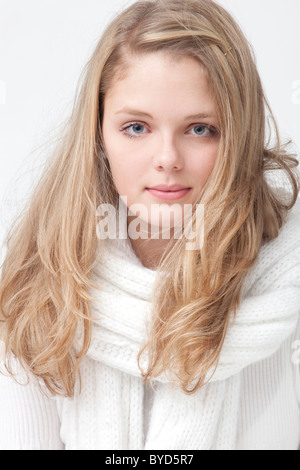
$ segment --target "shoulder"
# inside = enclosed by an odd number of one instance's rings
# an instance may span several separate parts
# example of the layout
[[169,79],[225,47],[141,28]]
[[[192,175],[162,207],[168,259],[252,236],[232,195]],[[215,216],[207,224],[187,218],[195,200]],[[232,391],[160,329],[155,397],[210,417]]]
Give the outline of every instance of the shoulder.
[[270,288],[273,289],[279,288],[283,284],[289,283],[291,286],[300,287],[300,198],[288,213],[285,221],[279,232],[278,236],[274,239],[264,244],[261,248],[257,261],[246,277],[244,287],[247,291],[255,289],[255,294],[263,293]]
[[262,247],[261,252],[261,256],[269,256],[273,255],[275,260],[281,257],[282,255],[287,254],[294,250],[297,253],[299,253],[300,241],[300,200],[299,198],[293,208],[289,211],[277,237],[273,240],[267,243]]

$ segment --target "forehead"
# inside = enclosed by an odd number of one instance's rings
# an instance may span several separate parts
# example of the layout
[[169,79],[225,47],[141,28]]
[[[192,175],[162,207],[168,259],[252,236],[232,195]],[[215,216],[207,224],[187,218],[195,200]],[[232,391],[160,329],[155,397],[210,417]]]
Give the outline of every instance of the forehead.
[[194,58],[184,56],[176,58],[169,54],[164,52],[157,52],[141,55],[133,55],[127,58],[126,63],[126,67],[122,67],[115,75],[106,95],[105,100],[111,106],[121,107],[123,105],[137,106],[142,104],[148,107],[159,107],[168,106],[170,110],[177,107],[188,106],[189,108],[202,107],[214,108],[213,91],[210,86],[206,71],[200,62]]
[[170,79],[176,69],[178,76],[178,69],[185,68],[187,75],[192,69],[192,73],[208,77],[206,69],[198,59],[189,56],[181,55],[176,55],[167,51],[159,51],[155,52],[142,53],[136,54],[128,52],[123,53],[122,59],[115,69],[111,80],[110,89],[118,82],[131,78],[137,74],[141,77],[145,78],[149,77],[149,72],[153,77],[153,75],[163,71],[167,67],[169,76],[165,78]]

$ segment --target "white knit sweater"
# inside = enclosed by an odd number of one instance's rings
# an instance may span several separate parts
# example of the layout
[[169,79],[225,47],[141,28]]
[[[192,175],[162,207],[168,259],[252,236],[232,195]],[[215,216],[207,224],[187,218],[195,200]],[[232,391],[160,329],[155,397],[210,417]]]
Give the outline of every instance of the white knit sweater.
[[154,391],[143,384],[136,361],[136,356],[145,335],[155,271],[144,268],[129,248],[120,250],[116,244],[108,244],[101,263],[95,272],[95,277],[104,289],[100,292],[92,291],[97,298],[94,307],[94,331],[91,347],[82,365],[82,392],[76,394],[74,399],[51,398],[41,393],[34,380],[28,385],[18,385],[10,377],[0,376],[0,449],[184,449],[264,449],[273,450],[298,449],[300,444],[300,209],[298,204],[277,238],[262,248],[257,264],[249,273],[244,286],[244,298],[236,318],[229,327],[218,367],[212,381],[195,394],[186,396],[179,388],[173,388],[163,376],[156,381]]

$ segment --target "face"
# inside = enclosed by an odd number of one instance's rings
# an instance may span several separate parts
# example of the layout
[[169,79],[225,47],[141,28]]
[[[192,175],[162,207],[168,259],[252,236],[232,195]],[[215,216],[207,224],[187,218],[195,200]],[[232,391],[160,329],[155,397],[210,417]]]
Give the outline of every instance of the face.
[[[173,222],[186,204],[192,204],[196,202],[213,169],[217,157],[220,137],[219,127],[213,95],[201,64],[194,59],[186,57],[176,61],[165,53],[159,52],[130,58],[130,66],[123,77],[114,81],[105,98],[102,133],[115,185],[120,197],[126,196],[127,207],[137,204],[145,209],[138,214],[141,218],[155,225],[161,225],[164,211],[169,219],[171,205],[172,209]],[[152,207],[163,207],[158,219]]]

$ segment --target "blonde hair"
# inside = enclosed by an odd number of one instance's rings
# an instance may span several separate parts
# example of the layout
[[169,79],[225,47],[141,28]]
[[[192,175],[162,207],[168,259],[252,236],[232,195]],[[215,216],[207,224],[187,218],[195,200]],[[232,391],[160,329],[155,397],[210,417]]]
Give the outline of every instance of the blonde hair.
[[[85,79],[64,134],[51,162],[33,193],[30,203],[7,237],[8,250],[2,269],[0,292],[1,318],[5,323],[6,350],[17,357],[25,369],[41,379],[52,393],[72,396],[81,361],[88,349],[91,337],[91,298],[88,292],[99,246],[96,234],[96,209],[100,203],[117,203],[118,195],[113,182],[101,134],[104,99],[114,80],[127,71],[132,54],[144,54],[162,50],[177,57],[192,56],[204,66],[214,92],[221,132],[220,147],[217,163],[201,196],[206,215],[204,244],[200,252],[185,250],[184,240],[179,240],[163,259],[158,274],[167,269],[171,275],[166,278],[159,276],[153,303],[153,317],[149,332],[149,341],[139,354],[148,353],[149,364],[142,376],[150,381],[164,371],[173,373],[183,390],[190,393],[202,386],[217,363],[230,319],[239,305],[244,277],[257,258],[261,244],[277,237],[287,212],[295,203],[299,188],[295,169],[298,161],[283,149],[274,118],[266,101],[251,49],[235,21],[224,9],[211,0],[156,0],[136,2],[113,20],[104,33],[87,65]],[[291,189],[288,199],[281,198],[267,181],[266,171],[282,169]],[[275,133],[275,145],[270,149],[266,142],[266,109]],[[83,330],[82,348],[75,351],[74,342],[79,327]]]

